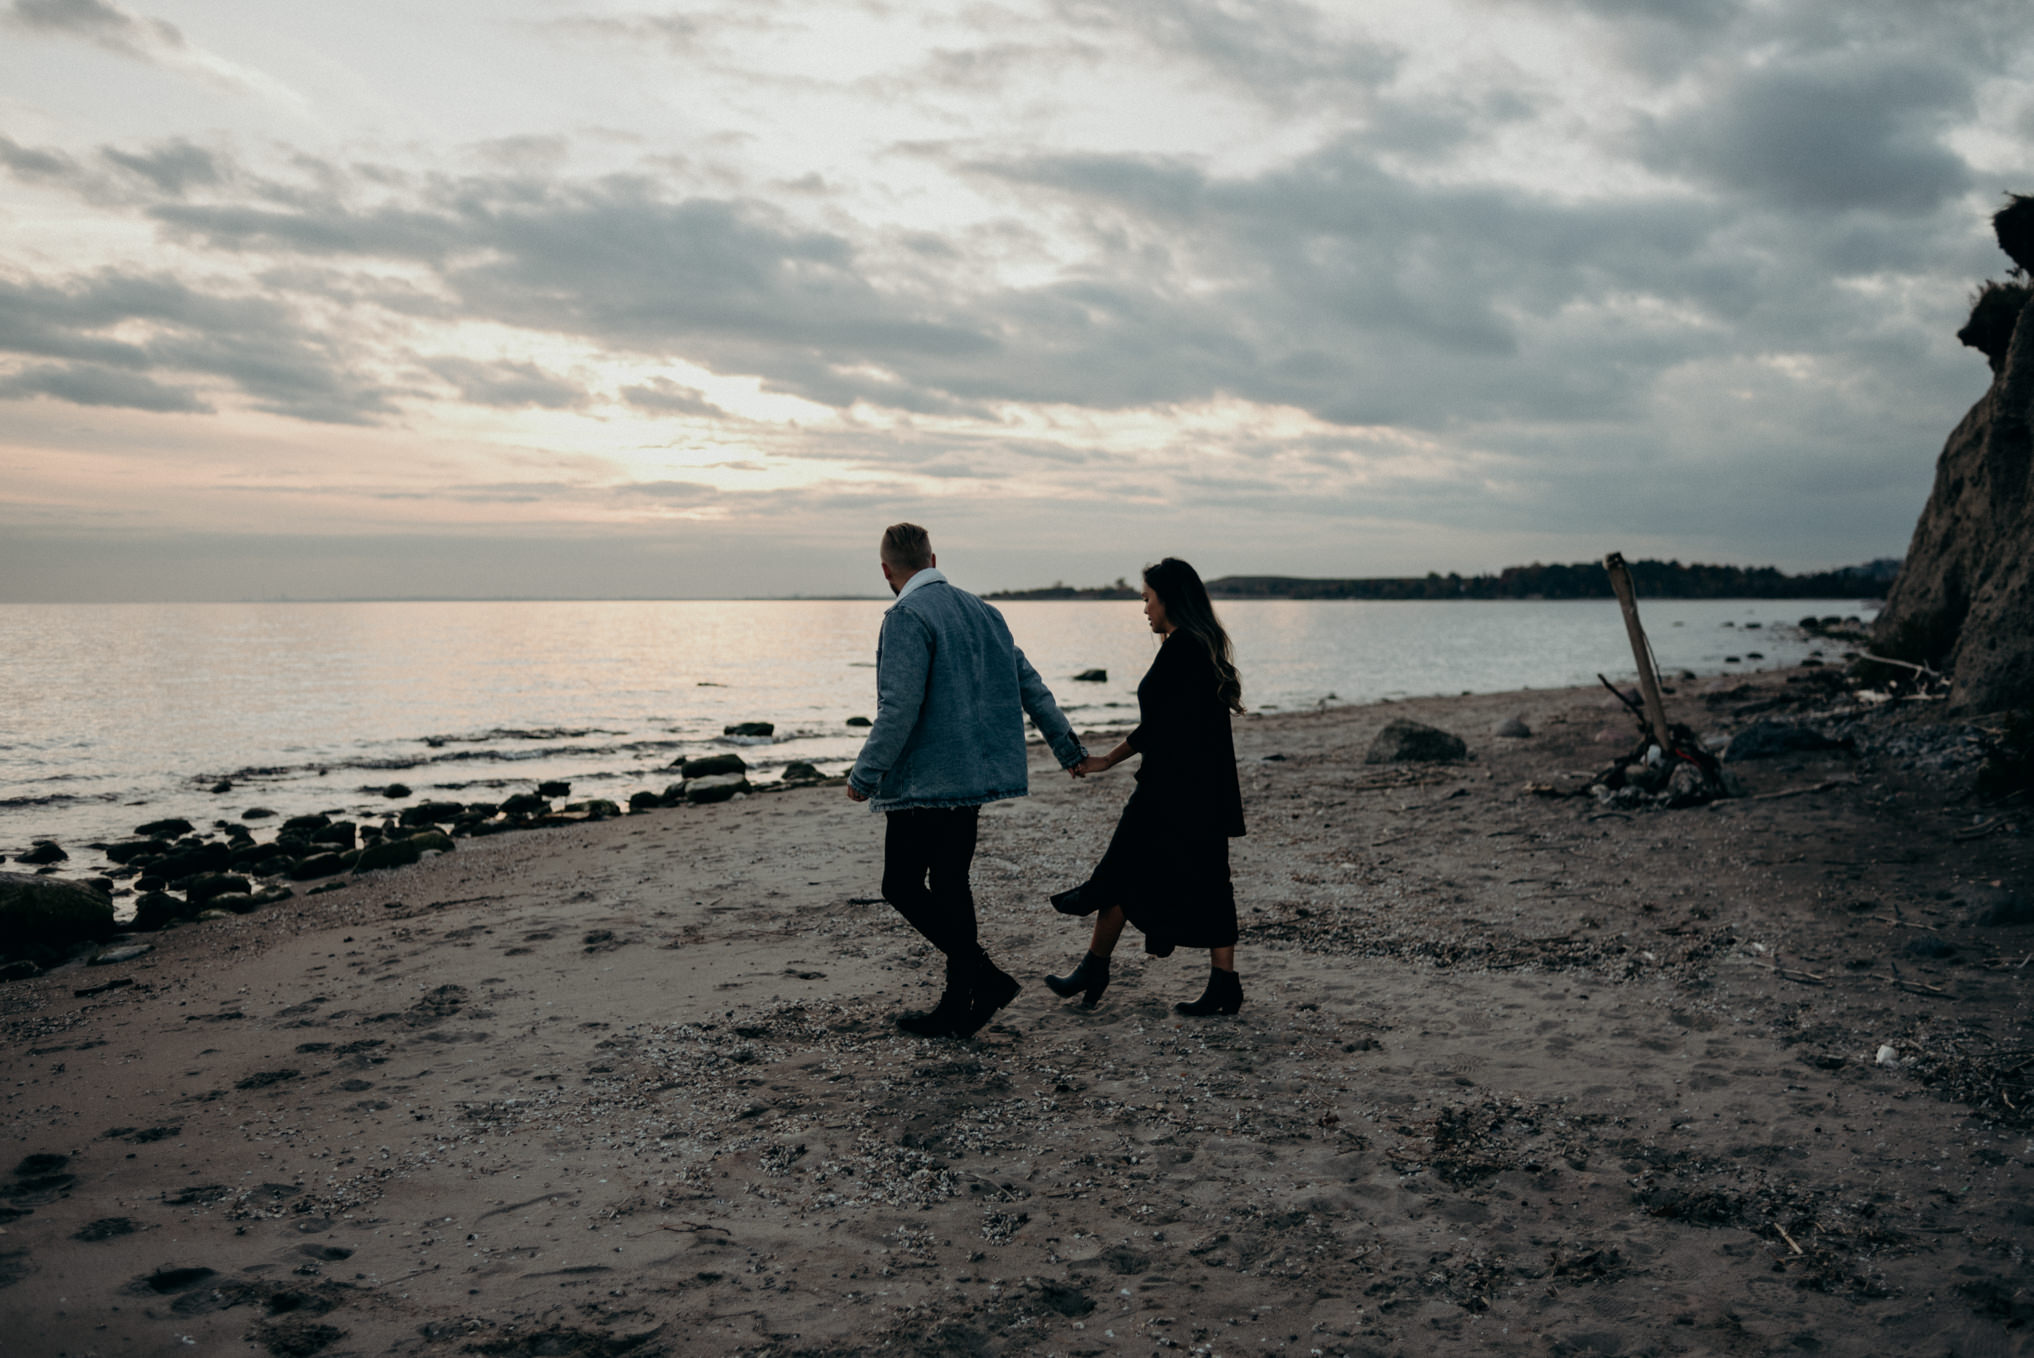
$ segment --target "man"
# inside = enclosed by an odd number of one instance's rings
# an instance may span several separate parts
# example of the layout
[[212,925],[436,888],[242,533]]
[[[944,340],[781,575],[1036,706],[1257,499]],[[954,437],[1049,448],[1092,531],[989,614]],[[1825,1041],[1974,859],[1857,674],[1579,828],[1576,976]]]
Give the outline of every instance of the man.
[[945,579],[923,527],[903,522],[885,530],[879,554],[882,571],[897,600],[884,616],[877,651],[878,706],[873,726],[848,779],[847,796],[887,814],[882,895],[946,957],[946,987],[932,1011],[900,1015],[899,1026],[920,1036],[971,1036],[1016,995],[1020,984],[992,963],[980,946],[969,875],[981,805],[1027,794],[1024,714],[1029,715],[1069,773],[1088,755],[1041,678],[1018,650],[999,611]]

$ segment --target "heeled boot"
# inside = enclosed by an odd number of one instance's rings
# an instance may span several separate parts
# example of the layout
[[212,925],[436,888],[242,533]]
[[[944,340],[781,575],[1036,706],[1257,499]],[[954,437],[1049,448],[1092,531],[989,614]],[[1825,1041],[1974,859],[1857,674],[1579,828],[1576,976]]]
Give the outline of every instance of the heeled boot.
[[1074,970],[1066,976],[1046,976],[1045,981],[1049,988],[1062,997],[1070,997],[1078,993],[1083,994],[1083,1007],[1093,1009],[1110,982],[1110,959],[1089,950]]
[[1211,967],[1210,977],[1203,995],[1198,1000],[1174,1004],[1175,1012],[1185,1016],[1201,1017],[1219,1014],[1232,1015],[1240,1011],[1243,999],[1239,976],[1235,971],[1226,971],[1218,967]]

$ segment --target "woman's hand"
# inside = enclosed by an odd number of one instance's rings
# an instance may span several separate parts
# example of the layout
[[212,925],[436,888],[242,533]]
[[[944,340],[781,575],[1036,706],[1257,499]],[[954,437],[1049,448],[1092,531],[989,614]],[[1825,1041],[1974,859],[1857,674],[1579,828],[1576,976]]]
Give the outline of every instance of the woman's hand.
[[1075,776],[1083,777],[1092,774],[1105,772],[1114,765],[1107,757],[1091,755],[1076,764],[1072,770]]

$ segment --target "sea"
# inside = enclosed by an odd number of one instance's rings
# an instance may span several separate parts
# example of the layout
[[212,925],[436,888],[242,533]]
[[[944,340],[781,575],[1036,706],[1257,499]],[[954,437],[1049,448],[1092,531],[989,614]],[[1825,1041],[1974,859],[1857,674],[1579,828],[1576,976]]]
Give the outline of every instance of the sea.
[[[849,719],[875,716],[874,640],[887,600],[352,602],[0,605],[0,852],[11,858],[45,837],[67,845],[124,838],[145,821],[176,815],[204,827],[262,807],[281,816],[318,812],[358,819],[398,808],[383,791],[400,782],[417,798],[496,801],[548,779],[570,782],[572,799],[664,790],[684,757],[738,749],[756,781],[777,779],[790,760],[844,773],[866,734]],[[1249,708],[1268,713],[1406,697],[1562,687],[1636,675],[1620,612],[1613,601],[1247,601],[1217,604],[1234,641]],[[1012,601],[1000,605],[1019,643],[1079,730],[1122,730],[1135,723],[1135,688],[1157,648],[1136,601]],[[1664,675],[1707,675],[1788,666],[1841,648],[1800,630],[1802,617],[1871,617],[1870,605],[1853,600],[1641,600],[1642,617]],[[771,722],[769,738],[727,736],[729,725]]]

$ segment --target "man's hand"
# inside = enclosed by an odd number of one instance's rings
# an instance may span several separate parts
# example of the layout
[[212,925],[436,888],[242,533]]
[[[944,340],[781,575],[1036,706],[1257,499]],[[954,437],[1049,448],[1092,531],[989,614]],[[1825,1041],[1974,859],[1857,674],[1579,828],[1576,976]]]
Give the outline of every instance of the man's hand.
[[1090,774],[1105,772],[1114,765],[1105,757],[1090,755],[1071,768],[1070,772],[1076,777],[1084,777]]
[[860,792],[850,784],[846,786],[846,793],[851,802],[862,803],[868,800],[867,795]]

